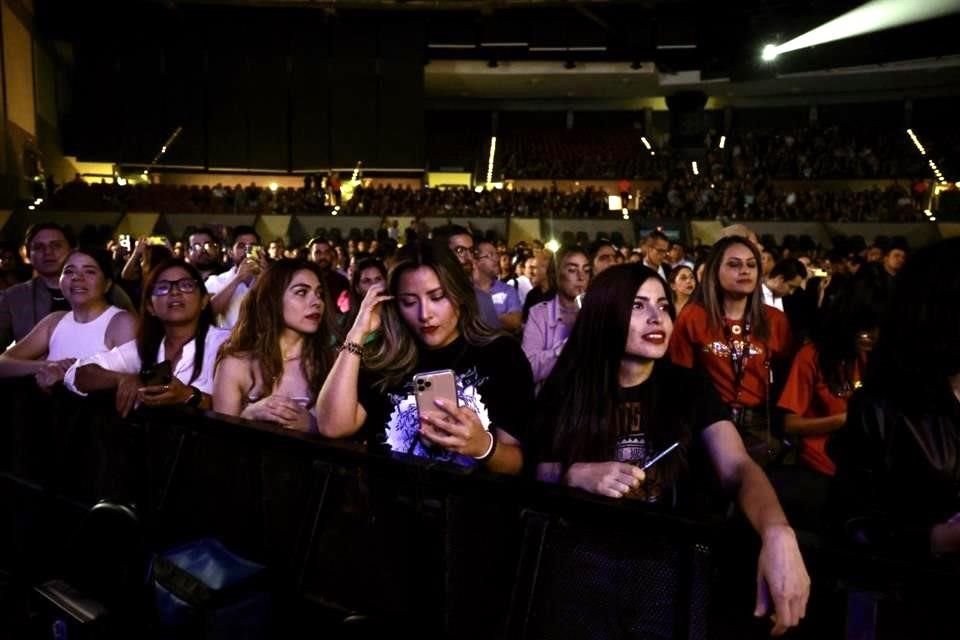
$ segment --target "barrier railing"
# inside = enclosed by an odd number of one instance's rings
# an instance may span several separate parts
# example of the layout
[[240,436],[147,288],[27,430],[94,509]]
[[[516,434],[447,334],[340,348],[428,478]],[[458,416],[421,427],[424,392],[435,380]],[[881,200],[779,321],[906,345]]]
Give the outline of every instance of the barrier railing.
[[[137,505],[151,548],[160,549],[200,536],[215,536],[235,551],[272,568],[282,613],[277,624],[316,619],[320,610],[334,623],[361,614],[372,627],[416,632],[420,637],[517,638],[556,637],[557,625],[579,624],[635,598],[654,613],[650,634],[678,638],[765,636],[770,625],[752,621],[757,540],[743,523],[713,515],[687,519],[628,501],[614,501],[524,479],[499,476],[402,456],[368,453],[361,443],[336,441],[213,414],[168,411],[140,412],[123,421],[113,411],[111,397],[77,398],[67,393],[42,394],[27,380],[0,383],[4,419],[0,440],[0,566],[36,583],[56,574],[71,552],[68,541],[89,507],[102,497]],[[956,597],[959,573],[952,565],[900,562],[830,546],[815,534],[799,534],[815,586],[807,617],[794,636],[876,638],[904,623],[914,637],[934,618],[916,618],[905,604],[918,589]],[[571,604],[562,598],[571,582],[596,586],[594,600]]]

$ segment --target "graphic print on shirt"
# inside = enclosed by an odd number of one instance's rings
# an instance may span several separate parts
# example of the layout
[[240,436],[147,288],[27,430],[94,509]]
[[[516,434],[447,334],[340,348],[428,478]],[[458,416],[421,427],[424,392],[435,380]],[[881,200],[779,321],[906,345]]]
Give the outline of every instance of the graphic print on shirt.
[[[715,341],[705,345],[702,350],[722,359],[731,359],[731,354],[730,346],[727,343],[719,341]],[[738,353],[742,352],[745,346],[749,345],[748,358],[756,356],[761,356],[764,354],[762,346],[751,343],[747,343],[741,340],[734,340],[733,344]]]
[[[436,460],[456,463],[466,467],[478,464],[477,460],[429,444],[420,438],[419,430],[420,424],[412,377],[399,394],[389,393],[388,399],[392,408],[385,427],[386,433],[386,444],[392,451],[426,457]],[[484,429],[490,430],[490,420],[487,408],[480,394],[478,387],[487,381],[486,377],[480,378],[475,366],[462,373],[457,373],[455,377],[458,401],[460,406],[470,408],[477,414]]]
[[[614,427],[618,435],[614,459],[619,462],[623,462],[641,467],[656,453],[651,451],[645,432],[642,417],[643,404],[636,402],[623,402],[616,410],[613,417],[615,423]],[[651,502],[657,502],[662,492],[662,483],[657,480],[655,467],[646,471],[646,479],[639,489],[630,492],[624,497]]]

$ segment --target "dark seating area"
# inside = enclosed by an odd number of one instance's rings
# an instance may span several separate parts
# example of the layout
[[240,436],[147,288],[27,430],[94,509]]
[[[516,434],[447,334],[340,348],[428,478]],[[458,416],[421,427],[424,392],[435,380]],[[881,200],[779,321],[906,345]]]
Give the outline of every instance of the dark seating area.
[[[141,413],[126,421],[115,417],[111,398],[78,399],[59,395],[38,403],[33,386],[10,380],[0,388],[6,410],[0,493],[5,504],[0,564],[5,607],[0,629],[4,638],[25,637],[30,626],[43,622],[44,610],[33,587],[58,579],[73,587],[69,600],[102,604],[84,630],[108,629],[111,637],[163,637],[165,631],[147,611],[147,588],[137,570],[127,576],[127,592],[106,591],[90,571],[106,571],[120,563],[145,562],[149,554],[198,538],[216,537],[233,552],[269,567],[273,637],[288,637],[296,629],[308,628],[322,637],[380,637],[383,632],[408,632],[427,637],[537,638],[553,622],[552,601],[566,579],[591,580],[601,577],[574,573],[579,549],[605,548],[624,561],[616,574],[643,583],[630,587],[673,603],[658,610],[675,638],[763,637],[769,627],[751,619],[754,540],[744,524],[721,517],[683,518],[525,480],[470,472],[420,459],[371,455],[359,444],[333,442],[267,425],[201,414]],[[800,532],[801,543],[816,586],[805,624],[791,636],[818,638],[895,638],[911,620],[911,638],[932,637],[937,618],[910,618],[927,605],[919,594],[938,593],[938,602],[956,596],[956,572],[948,565],[878,558],[832,545],[817,533]],[[90,507],[102,498],[137,509],[143,543],[140,549],[101,548],[89,557]],[[126,531],[99,530],[100,539]],[[476,617],[477,602],[483,602],[483,616]],[[886,626],[878,636],[878,615]]]

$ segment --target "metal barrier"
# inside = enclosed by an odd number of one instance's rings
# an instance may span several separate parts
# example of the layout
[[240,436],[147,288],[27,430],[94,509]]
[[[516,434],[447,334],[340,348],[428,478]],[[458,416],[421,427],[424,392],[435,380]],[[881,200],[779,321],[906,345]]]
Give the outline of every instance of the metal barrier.
[[[701,638],[766,636],[769,624],[751,621],[757,541],[744,525],[715,518],[693,520],[521,478],[493,475],[402,456],[370,454],[361,443],[337,441],[212,414],[166,411],[140,412],[123,421],[116,416],[109,397],[76,398],[66,392],[43,395],[28,381],[3,381],[0,391],[5,416],[0,434],[0,565],[34,584],[55,574],[70,546],[65,543],[89,507],[102,497],[137,505],[150,545],[157,550],[199,536],[215,536],[236,552],[271,566],[288,628],[324,615],[335,625],[366,623],[367,629],[408,630],[421,637],[520,638],[562,637],[557,628],[596,624],[591,614],[634,602],[650,615],[643,637]],[[802,533],[800,537],[815,586],[807,619],[793,637],[884,638],[884,615],[919,586],[956,595],[959,573],[951,567],[905,564],[826,546],[820,538]],[[590,584],[594,599],[576,604],[563,601],[570,583]],[[915,639],[927,621],[908,621]]]

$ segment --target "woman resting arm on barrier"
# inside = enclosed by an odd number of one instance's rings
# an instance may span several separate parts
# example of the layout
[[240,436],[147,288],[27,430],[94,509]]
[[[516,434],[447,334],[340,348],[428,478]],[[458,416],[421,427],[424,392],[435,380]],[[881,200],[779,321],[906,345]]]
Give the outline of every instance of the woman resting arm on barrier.
[[[369,289],[317,401],[318,430],[329,437],[345,437],[360,433],[372,449],[381,449],[469,466],[484,465],[488,470],[504,473],[519,473],[523,462],[520,443],[530,418],[533,402],[533,386],[531,368],[515,340],[492,332],[480,321],[472,284],[452,252],[445,246],[423,242],[405,246],[391,271],[386,291],[377,285]],[[429,406],[418,406],[418,388],[413,375],[426,372],[439,372],[450,377],[457,398],[439,398]],[[365,342],[374,329],[378,335],[368,346]]]
[[65,385],[75,393],[85,395],[90,391],[116,389],[116,405],[118,413],[125,417],[136,405],[157,406],[185,405],[209,410],[213,381],[213,365],[217,351],[229,333],[212,326],[213,318],[208,296],[199,273],[194,267],[179,259],[169,259],[156,267],[146,279],[140,320],[135,339],[112,349],[78,361],[68,370],[64,378]]
[[248,419],[275,422],[300,431],[311,431],[315,422],[309,412],[330,367],[333,333],[321,273],[315,264],[300,260],[282,259],[270,264],[257,280],[243,301],[238,322],[219,352],[212,405],[215,411]]
[[[805,612],[810,583],[796,540],[770,484],[760,467],[749,457],[726,408],[705,376],[664,359],[672,332],[674,312],[665,282],[653,271],[638,264],[611,267],[596,277],[584,297],[583,307],[566,346],[538,398],[535,429],[538,452],[537,477],[605,496],[668,504],[688,474],[688,451],[702,443],[724,487],[736,496],[739,505],[763,541],[758,564],[756,616],[765,615],[773,604],[776,635],[797,624]],[[662,451],[671,451],[656,461]]]
[[112,284],[109,276],[110,262],[109,254],[101,250],[74,250],[67,256],[60,279],[60,288],[72,311],[53,312],[45,317],[20,341],[0,356],[0,378],[33,375],[41,388],[47,389],[60,382],[71,365],[77,360],[125,343],[133,337],[136,317],[108,303],[106,296]]

